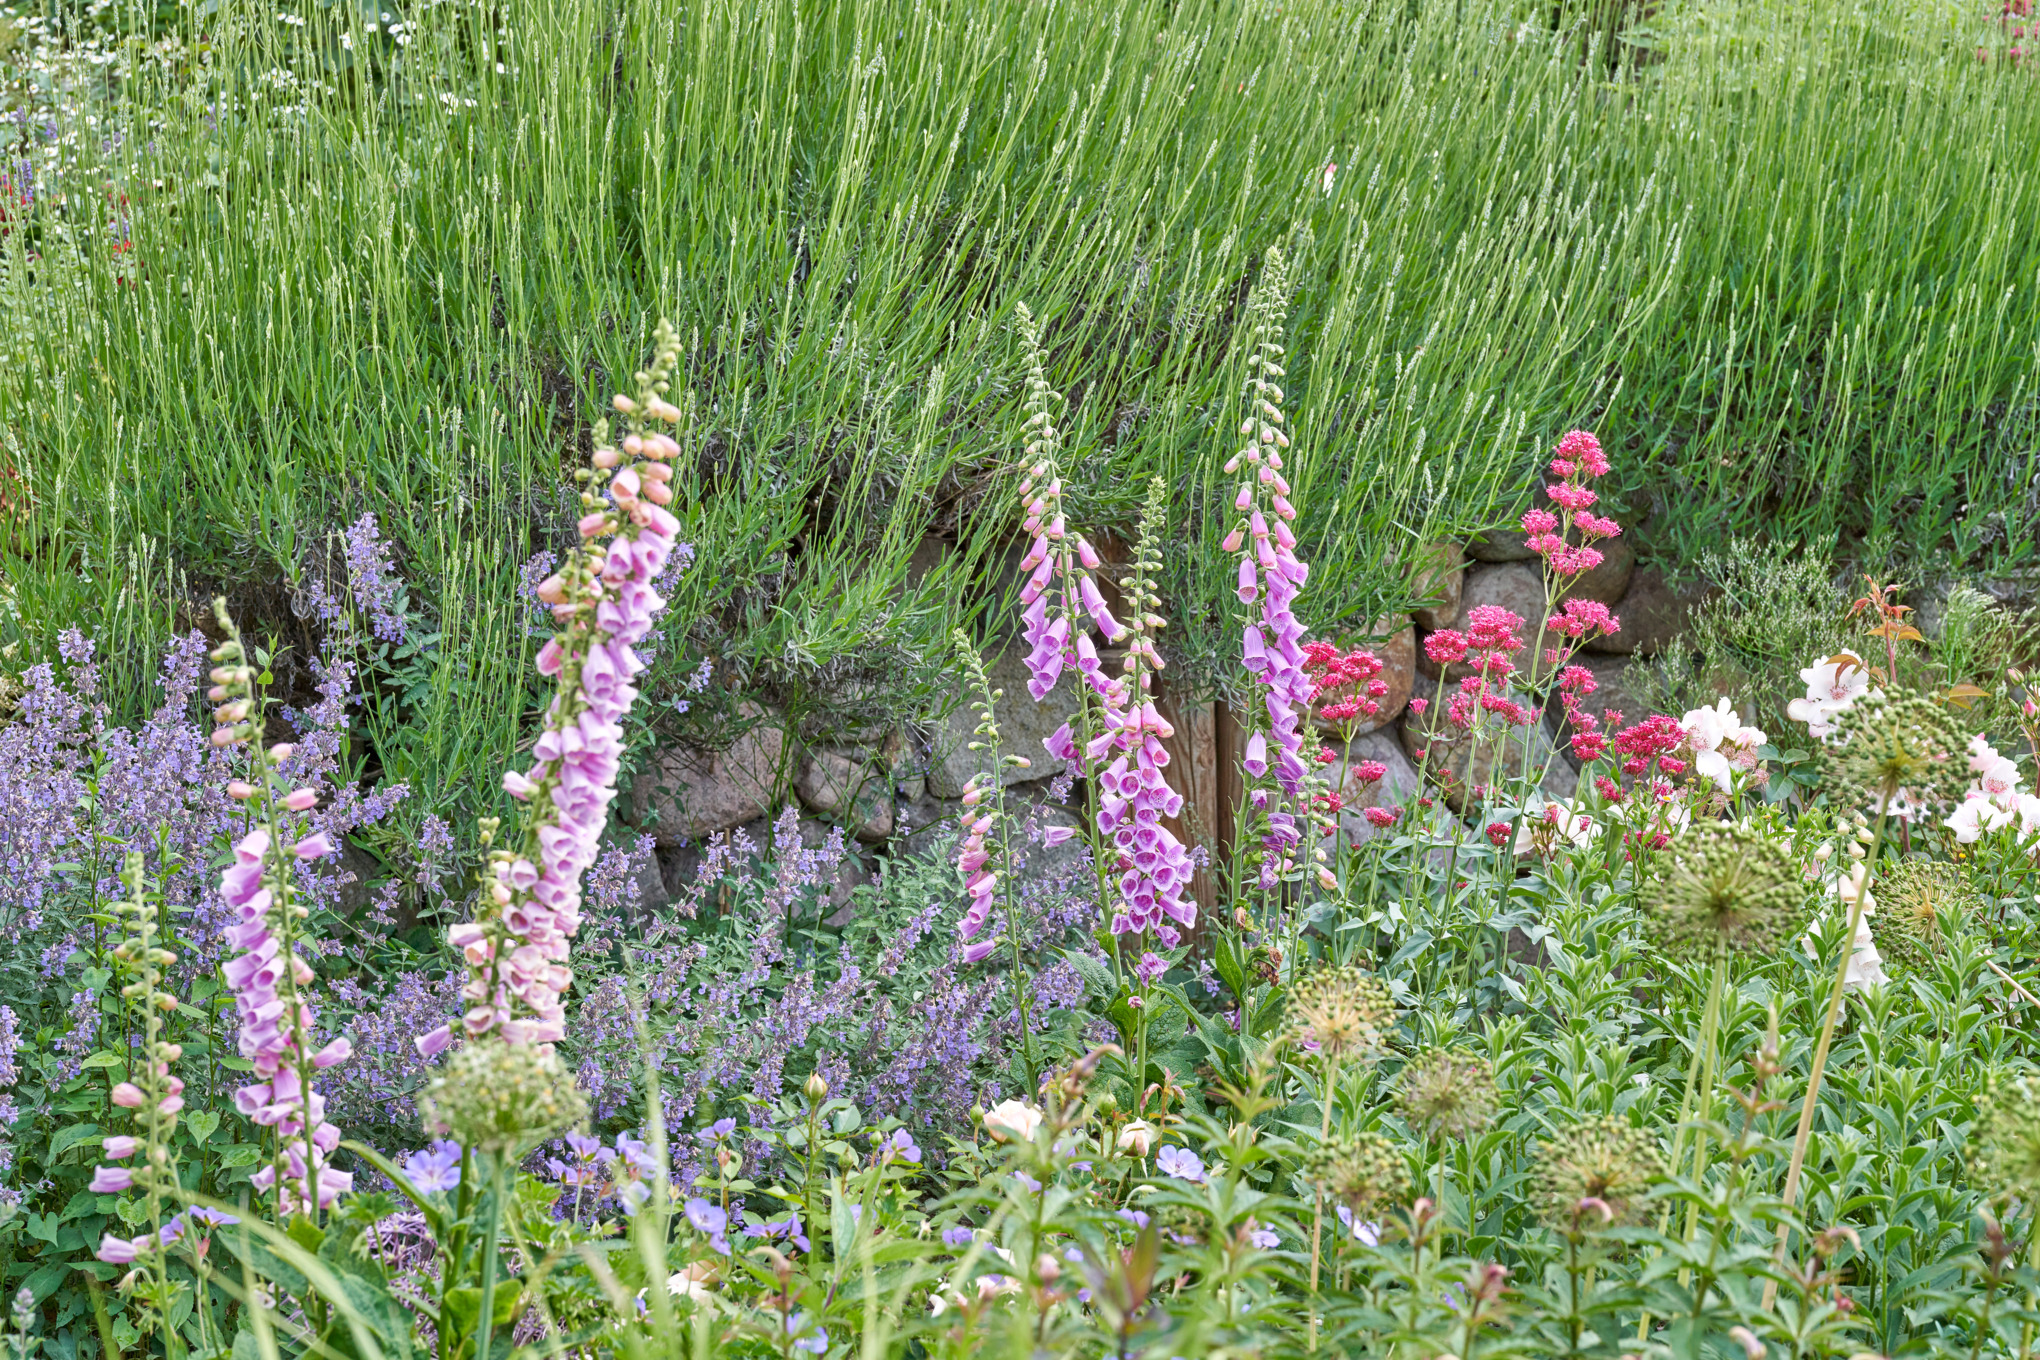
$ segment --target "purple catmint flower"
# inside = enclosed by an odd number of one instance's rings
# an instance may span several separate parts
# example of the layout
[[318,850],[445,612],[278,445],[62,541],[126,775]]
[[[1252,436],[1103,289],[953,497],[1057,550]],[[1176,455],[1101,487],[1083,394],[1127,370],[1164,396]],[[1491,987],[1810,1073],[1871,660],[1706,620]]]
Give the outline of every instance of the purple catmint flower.
[[[619,394],[613,403],[629,427],[618,448],[607,445],[604,425],[593,462],[608,475],[605,496],[577,523],[581,543],[538,589],[560,630],[538,651],[537,668],[557,685],[533,750],[537,762],[527,771],[505,773],[504,788],[528,807],[520,833],[492,853],[476,920],[452,927],[447,936],[469,967],[463,1028],[471,1038],[493,1034],[511,1042],[550,1044],[564,1037],[571,943],[581,924],[581,875],[596,860],[623,753],[622,718],[638,695],[633,680],[644,664],[632,648],[642,641],[665,600],[652,588],[674,550],[679,523],[666,508],[678,443],[664,433],[648,432],[646,417],[673,423],[681,413],[658,394],[678,360],[678,337],[664,321],[657,332],[656,355],[636,400]],[[444,1045],[437,1032],[422,1042]]]
[[388,544],[381,539],[376,518],[372,513],[364,515],[347,530],[345,537],[349,587],[355,602],[368,616],[373,634],[380,641],[394,645],[402,643],[408,635],[408,622],[403,609],[403,584],[391,562]]

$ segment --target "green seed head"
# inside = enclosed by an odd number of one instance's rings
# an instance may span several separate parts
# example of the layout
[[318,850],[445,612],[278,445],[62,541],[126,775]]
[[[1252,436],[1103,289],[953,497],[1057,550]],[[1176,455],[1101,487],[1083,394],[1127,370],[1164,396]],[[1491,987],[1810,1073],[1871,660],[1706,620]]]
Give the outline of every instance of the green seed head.
[[1775,953],[1798,924],[1808,892],[1802,871],[1782,845],[1757,830],[1725,823],[1704,823],[1689,830],[1661,860],[1661,874],[1645,887],[1641,904],[1653,934],[1667,952],[1706,958],[1729,952],[1769,955]]
[[461,1144],[488,1152],[513,1155],[582,1123],[587,1115],[587,1102],[555,1053],[535,1046],[478,1038],[454,1053],[420,1098],[420,1113],[428,1129],[442,1129]]
[[1641,1200],[1653,1180],[1665,1174],[1654,1136],[1619,1116],[1601,1116],[1567,1127],[1538,1145],[1533,1190],[1535,1206],[1544,1223],[1563,1234],[1572,1235],[1634,1222]]
[[1494,1119],[1497,1095],[1493,1066],[1488,1059],[1463,1048],[1433,1049],[1421,1051],[1404,1071],[1399,1103],[1408,1123],[1438,1138],[1461,1139],[1485,1129]]

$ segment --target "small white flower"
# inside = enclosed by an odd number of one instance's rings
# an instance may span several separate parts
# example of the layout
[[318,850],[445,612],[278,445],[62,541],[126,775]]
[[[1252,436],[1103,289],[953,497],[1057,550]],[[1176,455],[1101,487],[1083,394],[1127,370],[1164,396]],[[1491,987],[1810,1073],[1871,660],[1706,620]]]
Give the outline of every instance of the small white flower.
[[1855,657],[1844,653],[1801,670],[1798,674],[1807,687],[1806,698],[1791,700],[1786,711],[1794,720],[1806,723],[1811,735],[1825,740],[1832,733],[1835,718],[1860,698],[1872,693],[1870,674]]

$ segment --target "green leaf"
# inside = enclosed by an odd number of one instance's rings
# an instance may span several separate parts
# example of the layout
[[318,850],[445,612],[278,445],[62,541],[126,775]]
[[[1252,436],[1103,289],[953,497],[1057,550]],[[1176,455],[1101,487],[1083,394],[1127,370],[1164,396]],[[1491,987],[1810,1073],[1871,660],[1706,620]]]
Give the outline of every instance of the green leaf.
[[21,1287],[28,1290],[38,1303],[48,1298],[62,1282],[71,1269],[68,1263],[59,1262],[41,1266],[27,1276]]
[[[466,1286],[446,1291],[446,1303],[459,1325],[459,1332],[465,1336],[476,1330],[480,1315],[481,1291],[478,1287]],[[512,1281],[505,1280],[498,1283],[492,1307],[494,1329],[505,1327],[514,1315],[521,1298],[521,1289]]]
[[224,1149],[221,1159],[221,1167],[228,1168],[248,1166],[257,1162],[262,1154],[261,1146],[254,1144],[231,1144]]
[[1063,956],[1084,982],[1089,993],[1102,1001],[1110,999],[1117,990],[1117,983],[1103,961],[1084,951],[1072,949],[1064,952]]
[[194,1113],[185,1118],[184,1124],[194,1143],[202,1146],[218,1128],[221,1116],[217,1111],[207,1110]]
[[47,1159],[54,1162],[73,1147],[86,1140],[102,1134],[102,1128],[96,1124],[90,1122],[71,1125],[59,1130],[52,1138]]
[[120,1055],[107,1051],[100,1051],[92,1054],[82,1061],[81,1067],[86,1070],[125,1068],[125,1061]]

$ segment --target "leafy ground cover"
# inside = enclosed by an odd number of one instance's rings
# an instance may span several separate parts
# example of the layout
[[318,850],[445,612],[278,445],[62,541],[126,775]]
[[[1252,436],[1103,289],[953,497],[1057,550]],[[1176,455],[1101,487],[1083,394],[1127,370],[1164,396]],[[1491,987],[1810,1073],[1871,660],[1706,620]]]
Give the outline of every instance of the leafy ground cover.
[[[515,815],[483,821],[478,886],[411,931],[333,907],[335,837],[382,812],[336,776],[346,676],[292,741],[271,741],[270,661],[219,605],[217,645],[193,635],[165,667],[165,705],[138,731],[106,726],[87,640],[69,635],[64,667],[38,667],[4,742],[10,855],[34,890],[10,906],[4,1030],[12,1176],[4,1234],[17,1351],[64,1355],[1061,1354],[2009,1355],[2032,1353],[2040,1292],[2034,873],[2040,799],[2024,787],[2039,714],[2017,668],[1954,684],[1892,588],[1870,584],[1842,621],[1858,648],[1811,661],[1787,710],[1808,745],[1786,750],[1721,701],[1678,717],[1597,715],[1577,648],[1621,621],[1571,592],[1623,530],[1594,489],[1614,464],[1591,433],[1568,432],[1521,527],[1552,573],[1542,620],[1484,607],[1425,645],[1455,679],[1430,710],[1425,792],[1382,800],[1379,770],[1335,751],[1379,704],[1378,658],[1308,637],[1311,570],[1297,553],[1284,400],[1286,261],[1275,251],[1254,297],[1227,553],[1251,714],[1220,911],[1199,915],[1155,703],[1165,487],[1151,492],[1114,612],[1062,469],[1070,458],[1032,324],[1020,504],[1030,693],[1079,688],[1079,714],[1031,757],[1002,744],[986,673],[967,633],[952,640],[981,721],[953,848],[893,865],[846,918],[828,902],[842,839],[807,847],[790,812],[770,850],[718,839],[680,906],[646,919],[616,905],[628,847],[605,843],[637,674],[676,544],[676,331],[597,430],[576,548],[535,589],[551,623],[535,665],[551,689],[536,738],[501,778]],[[1584,772],[1578,800],[1550,801],[1531,761],[1498,775],[1550,708]],[[1051,797],[1083,809],[1075,829],[1008,793],[1003,769],[1038,757],[1066,764]],[[1077,845],[1066,873],[1025,876],[1026,858]],[[1337,834],[1348,799],[1376,834]],[[204,683],[212,733],[190,712]]]
[[[2040,1323],[2040,992],[2031,623],[1978,591],[1909,592],[1890,575],[2030,566],[2033,138],[2023,12],[1727,5],[1612,16],[1427,6],[567,7],[61,8],[9,20],[3,486],[0,568],[0,1269],[15,1356],[1029,1355],[2032,1356]],[[784,707],[802,736],[970,712],[975,769],[946,836],[850,883],[843,834],[712,838],[673,903],[638,905],[648,846],[615,809],[644,747],[757,693]],[[1428,632],[1419,782],[1393,793],[1359,746],[1388,686],[1364,626],[1417,602],[1431,544],[1500,526],[1522,535],[1545,597]],[[1653,670],[1645,709],[1610,716],[1580,650],[1622,626],[1580,583],[1628,544],[1722,585]],[[1178,837],[1184,776],[1154,686],[1163,670],[1239,715],[1223,854]],[[1045,744],[1003,732],[984,649],[1016,636],[1032,701],[1076,700]],[[1059,769],[1040,798],[1007,785],[1015,760]]]

